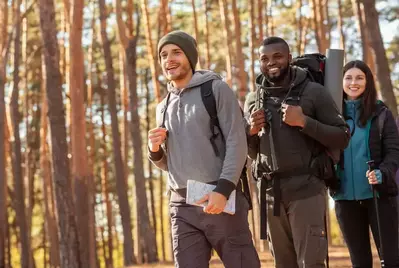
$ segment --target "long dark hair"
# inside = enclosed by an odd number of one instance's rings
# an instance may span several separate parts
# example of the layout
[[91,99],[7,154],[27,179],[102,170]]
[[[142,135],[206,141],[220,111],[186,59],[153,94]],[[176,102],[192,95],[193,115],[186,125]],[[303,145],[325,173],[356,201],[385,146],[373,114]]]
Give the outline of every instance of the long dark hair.
[[[375,85],[375,81],[371,70],[365,62],[358,60],[354,60],[356,61],[351,61],[346,64],[343,69],[343,76],[349,69],[356,68],[361,70],[365,75],[366,83],[365,90],[361,96],[361,104],[359,110],[360,110],[359,125],[365,127],[368,120],[376,110],[377,93]],[[343,94],[344,99],[347,99],[347,95],[344,91]],[[342,108],[345,109],[345,104]]]

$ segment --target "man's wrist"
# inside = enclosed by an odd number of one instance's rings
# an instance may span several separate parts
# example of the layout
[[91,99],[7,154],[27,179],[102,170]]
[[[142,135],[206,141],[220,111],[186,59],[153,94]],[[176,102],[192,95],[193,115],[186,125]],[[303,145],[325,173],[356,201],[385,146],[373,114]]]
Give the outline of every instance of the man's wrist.
[[150,146],[148,147],[150,152],[152,153],[156,153],[160,151],[160,146],[154,146],[156,147]]
[[307,119],[308,118],[304,115],[301,120],[300,123],[300,127],[303,129],[305,127]]

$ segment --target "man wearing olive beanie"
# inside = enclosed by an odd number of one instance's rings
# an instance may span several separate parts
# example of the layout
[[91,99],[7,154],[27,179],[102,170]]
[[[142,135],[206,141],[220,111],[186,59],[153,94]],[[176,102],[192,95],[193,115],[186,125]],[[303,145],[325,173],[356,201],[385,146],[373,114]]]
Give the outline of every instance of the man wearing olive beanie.
[[[163,73],[167,80],[168,95],[156,108],[157,127],[149,131],[148,149],[150,160],[158,167],[168,172],[168,186],[170,190],[170,209],[174,256],[177,268],[208,267],[213,247],[227,268],[260,267],[260,262],[253,244],[248,222],[248,202],[241,190],[239,181],[241,172],[246,161],[247,145],[244,122],[239,105],[234,93],[218,74],[211,71],[194,71],[198,60],[198,51],[195,39],[187,33],[180,31],[173,31],[160,39],[157,52]],[[202,204],[204,208],[186,204],[186,189],[188,180],[193,180],[217,186],[214,190],[196,202]],[[215,137],[210,128],[210,116],[205,108],[201,91],[206,87],[210,89],[215,100],[217,115],[220,126]],[[230,194],[236,189],[235,215],[230,215],[223,212]]]

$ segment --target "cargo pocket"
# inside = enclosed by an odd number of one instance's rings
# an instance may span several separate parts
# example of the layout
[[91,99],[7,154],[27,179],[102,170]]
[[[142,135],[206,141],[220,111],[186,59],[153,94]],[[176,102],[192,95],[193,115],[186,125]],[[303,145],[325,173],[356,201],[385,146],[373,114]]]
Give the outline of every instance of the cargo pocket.
[[327,244],[326,233],[324,227],[318,226],[308,226],[307,230],[305,250],[303,263],[305,264],[304,267],[318,267],[325,264],[324,263],[327,256],[327,249],[328,251]]
[[224,251],[222,260],[225,267],[230,268],[243,268],[250,267],[256,268],[260,267],[260,262],[256,251],[253,245],[252,241],[252,237],[250,233],[246,231],[242,231],[227,237],[228,246],[228,250]]

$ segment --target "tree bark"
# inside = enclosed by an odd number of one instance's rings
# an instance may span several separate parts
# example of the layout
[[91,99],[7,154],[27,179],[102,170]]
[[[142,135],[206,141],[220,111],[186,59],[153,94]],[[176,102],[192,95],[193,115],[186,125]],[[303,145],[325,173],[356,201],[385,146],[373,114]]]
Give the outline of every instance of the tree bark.
[[230,25],[228,17],[228,9],[226,0],[219,0],[220,16],[221,16],[223,31],[223,35],[226,57],[226,82],[231,88],[232,84],[232,61],[231,57],[232,53],[231,39]]
[[120,67],[119,77],[121,93],[120,92],[121,101],[121,105],[123,113],[123,119],[121,132],[122,134],[122,155],[124,162],[124,167],[127,175],[128,173],[128,163],[130,147],[129,138],[129,131],[128,112],[129,108],[128,101],[128,92],[126,80],[126,60],[123,46],[120,46],[119,53],[119,69]]
[[[198,27],[197,14],[195,4],[195,0],[191,0],[191,2],[193,13],[193,20],[194,28],[195,38],[197,42],[198,45],[199,43],[199,36]],[[198,58],[199,58],[198,63],[198,67],[200,70],[202,65],[201,62],[201,54],[199,50],[198,52]]]
[[343,16],[342,11],[343,13],[342,6],[342,0],[337,0],[338,2],[338,17],[337,26],[339,30],[340,35],[340,39],[339,44],[340,42],[340,48],[346,51],[345,39],[346,39],[344,30],[343,26]]
[[20,8],[22,4],[21,0],[16,1],[15,14],[16,22],[15,29],[14,52],[14,63],[13,86],[10,103],[10,112],[13,136],[12,147],[12,159],[15,197],[16,214],[20,237],[21,249],[21,268],[33,268],[31,246],[29,236],[29,230],[26,216],[25,193],[23,178],[22,164],[21,143],[19,127],[19,123],[21,119],[21,115],[19,111],[19,86],[20,78],[19,74],[21,47],[21,31]]
[[[140,235],[140,243],[143,247],[142,253],[143,251],[145,261],[149,263],[153,263],[158,261],[158,257],[156,239],[154,230],[151,226],[148,208],[148,201],[146,191],[144,171],[143,154],[142,150],[143,146],[141,134],[140,118],[138,112],[137,80],[137,73],[136,69],[137,63],[137,56],[136,51],[140,25],[140,20],[138,19],[136,31],[136,36],[131,40],[130,40],[125,49],[126,53],[127,71],[129,86],[130,113],[131,115],[130,131],[133,144],[134,158],[133,164],[135,168],[134,171],[136,196],[137,200],[137,216],[138,228]],[[156,78],[156,83],[159,83]]]
[[101,117],[102,141],[101,146],[103,154],[102,156],[101,175],[102,197],[105,203],[106,210],[107,224],[108,238],[107,242],[108,254],[108,260],[109,262],[107,267],[112,268],[114,267],[113,248],[113,238],[114,232],[113,225],[114,227],[113,220],[113,210],[109,196],[109,182],[108,173],[107,148],[107,142],[106,135],[107,137],[105,118],[105,107],[104,94],[101,94]]
[[124,265],[127,266],[134,265],[136,261],[134,254],[134,247],[132,235],[131,212],[130,206],[128,200],[127,189],[127,185],[121,150],[121,142],[117,115],[115,90],[116,88],[116,84],[114,76],[113,63],[110,44],[106,31],[107,25],[106,18],[107,20],[107,9],[105,5],[105,0],[99,0],[101,28],[101,36],[105,61],[107,77],[107,88],[108,106],[111,119],[111,124],[113,143],[113,148],[115,159],[116,185],[117,191],[124,238]]
[[387,105],[392,112],[395,118],[398,116],[397,106],[397,102],[393,90],[392,81],[391,81],[389,64],[388,62],[379,23],[379,16],[375,6],[375,0],[361,0],[365,8],[364,9],[366,20],[367,30],[370,40],[376,65],[376,76],[377,76],[383,100]]
[[7,39],[8,35],[7,31],[8,21],[8,5],[6,0],[0,0],[0,267],[6,267],[6,262],[7,226],[8,217],[7,216],[7,184],[6,167],[5,144],[9,141],[5,139],[5,132],[6,124],[5,120],[6,116],[5,102],[4,98],[5,96],[6,68],[8,51],[7,44]]
[[255,14],[255,10],[254,1],[256,0],[249,0],[249,22],[250,36],[249,40],[250,60],[250,68],[249,75],[250,85],[250,89],[253,93],[256,89],[255,84],[255,56],[254,52],[255,48],[255,38],[256,40],[255,33],[255,17],[254,19]]
[[208,69],[210,68],[210,63],[211,59],[210,54],[210,50],[209,31],[209,24],[208,15],[209,7],[208,2],[207,0],[203,0],[203,5],[205,9],[204,13],[205,17],[205,26],[204,30],[205,44],[205,68]]
[[258,13],[257,17],[258,25],[259,34],[257,40],[259,41],[256,43],[260,44],[263,41],[264,37],[263,26],[263,14],[264,10],[263,5],[263,0],[258,0],[257,3],[257,9]]
[[156,59],[159,57],[155,53],[154,47],[152,41],[151,28],[152,30],[151,25],[150,18],[148,10],[148,5],[147,0],[141,0],[141,7],[144,18],[145,35],[146,39],[147,54],[151,70],[152,80],[153,86],[154,88],[157,101],[160,102],[162,99],[159,82],[158,79],[158,73],[156,65]]
[[53,174],[54,191],[55,191],[58,214],[58,221],[60,236],[60,258],[61,268],[81,268],[80,262],[79,247],[74,211],[74,207],[67,153],[69,148],[67,147],[64,108],[62,96],[62,84],[59,63],[59,49],[57,43],[57,32],[56,28],[54,4],[53,0],[39,0],[40,24],[43,42],[43,49],[45,57],[46,73],[46,88],[48,108],[48,116],[50,124],[52,152]]
[[[238,69],[238,84],[237,89],[239,97],[239,101],[241,102],[242,106],[245,101],[247,90],[247,75],[245,71],[245,62],[242,51],[241,34],[241,27],[240,22],[239,11],[237,7],[236,0],[232,0],[232,8],[234,21],[235,31],[236,53],[235,58],[236,56],[236,66]],[[263,12],[259,11],[258,16]],[[263,39],[263,35],[259,38]],[[262,23],[259,23],[260,28]],[[263,27],[262,30],[263,32]]]
[[89,188],[89,182],[91,174],[88,162],[87,144],[85,136],[86,132],[85,104],[84,102],[85,96],[84,79],[84,59],[82,45],[83,14],[84,0],[71,0],[70,21],[74,21],[70,25],[70,41],[69,45],[70,73],[70,86],[71,116],[71,125],[74,127],[71,129],[72,159],[72,177],[74,181],[74,190],[76,206],[76,211],[78,230],[81,261],[82,267],[95,267],[94,231],[90,229],[90,214],[92,214],[91,199]]
[[[47,142],[48,128],[47,116],[48,110],[45,83],[43,82],[42,85],[42,96],[41,119],[41,125],[40,136],[41,140],[40,145],[40,162],[41,176],[43,180],[43,195],[45,210],[45,220],[48,232],[48,236],[50,241],[50,267],[60,267],[59,248],[59,243],[57,222],[54,205],[53,188],[51,182],[51,164],[49,156],[49,147]],[[43,59],[42,65],[42,69],[43,81],[47,80],[45,71],[46,72]]]

